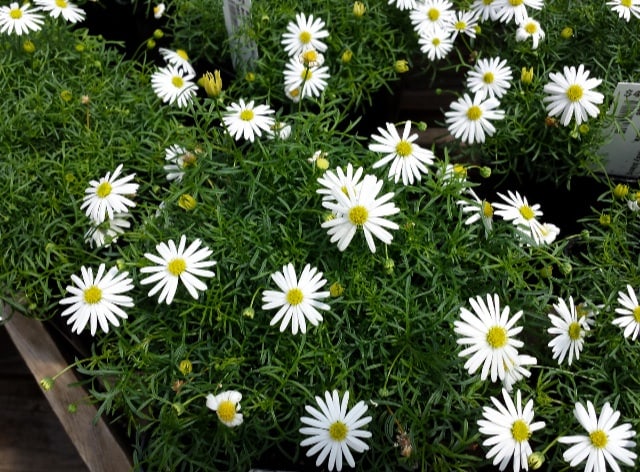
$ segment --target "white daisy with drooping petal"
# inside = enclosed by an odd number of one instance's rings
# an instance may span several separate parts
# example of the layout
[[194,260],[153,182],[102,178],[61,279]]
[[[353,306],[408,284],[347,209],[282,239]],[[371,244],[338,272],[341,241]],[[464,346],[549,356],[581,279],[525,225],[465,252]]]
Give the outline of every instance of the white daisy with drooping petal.
[[306,333],[306,320],[316,327],[323,319],[321,313],[317,310],[327,310],[331,307],[320,300],[330,296],[329,291],[319,291],[327,282],[322,273],[307,263],[298,279],[293,264],[289,263],[283,267],[281,272],[277,272],[271,275],[272,280],[278,285],[280,291],[264,290],[262,299],[263,303],[262,309],[266,310],[279,309],[269,324],[272,326],[280,322],[280,331],[283,332],[291,323],[292,334],[297,334],[299,329],[302,334]]
[[434,29],[421,33],[418,40],[422,52],[426,54],[430,61],[435,61],[445,58],[453,48],[453,41],[450,30],[438,28],[434,28]]
[[155,19],[160,19],[164,14],[166,10],[166,5],[163,3],[159,3],[159,4],[153,7],[153,14]]
[[468,72],[466,85],[472,93],[476,94],[481,100],[488,96],[492,98],[501,98],[511,86],[512,76],[512,70],[507,64],[506,60],[499,57],[485,59],[479,59],[473,69]]
[[475,0],[471,6],[472,11],[476,12],[479,20],[482,21],[493,20],[491,21],[497,20],[498,16],[499,4],[499,0]]
[[475,95],[473,100],[466,93],[456,101],[451,103],[451,110],[445,112],[445,120],[448,126],[448,130],[454,137],[463,141],[469,144],[485,142],[487,136],[491,136],[495,133],[496,129],[490,121],[504,119],[504,111],[498,109],[500,102],[494,98],[489,98],[485,100],[479,95]]
[[332,211],[336,217],[322,223],[322,227],[328,230],[332,243],[336,241],[339,250],[344,251],[350,243],[358,229],[362,229],[369,248],[373,254],[376,250],[374,236],[386,244],[391,244],[393,236],[388,230],[397,230],[399,225],[385,218],[400,211],[391,200],[394,195],[393,191],[379,196],[384,182],[371,175],[365,175],[361,184],[355,188],[351,187],[346,188],[346,194],[341,191],[333,192],[334,201],[326,200],[322,203],[324,207]]
[[535,219],[529,221],[528,225],[516,225],[516,231],[522,242],[529,246],[536,246],[549,245],[555,241],[560,232],[560,228],[552,223],[540,222]]
[[613,410],[607,401],[604,405],[598,418],[593,404],[587,400],[587,409],[580,403],[575,404],[574,414],[576,418],[586,431],[588,435],[562,436],[557,441],[564,444],[575,444],[563,453],[564,460],[570,463],[570,466],[575,467],[586,459],[585,472],[606,472],[607,464],[615,471],[621,471],[618,461],[628,466],[634,466],[634,462],[637,457],[636,453],[632,451],[636,444],[633,439],[636,433],[632,429],[631,424],[627,423],[615,426],[620,417],[620,412]]
[[567,362],[570,367],[574,358],[578,360],[584,344],[584,339],[590,328],[586,321],[586,317],[579,317],[572,297],[569,297],[569,304],[566,303],[564,299],[559,298],[557,304],[552,304],[556,313],[549,313],[548,316],[553,326],[547,329],[548,333],[555,336],[547,345],[552,348],[553,354],[553,359],[557,359],[560,365],[567,357]]
[[630,21],[632,15],[636,18],[640,18],[640,0],[613,0],[605,2],[607,6],[608,6],[623,19],[628,22]]
[[445,28],[451,32],[452,39],[456,38],[458,34],[464,34],[471,38],[476,38],[476,29],[478,21],[476,12],[459,10],[454,12],[454,15],[451,16]]
[[328,66],[306,66],[294,57],[289,60],[285,67],[284,76],[285,90],[289,90],[300,89],[300,98],[313,97],[319,97],[327,85],[327,81],[330,77]]
[[242,398],[242,394],[240,392],[233,390],[222,392],[214,396],[212,393],[208,394],[206,398],[206,407],[214,411],[215,411],[220,421],[228,427],[236,427],[243,423],[243,414],[238,412],[241,410],[240,402]]
[[328,459],[327,467],[329,471],[341,471],[344,459],[350,467],[355,467],[355,461],[351,451],[362,453],[370,448],[363,440],[371,437],[372,433],[361,428],[371,422],[372,416],[364,416],[368,408],[364,401],[359,401],[348,411],[349,391],[345,392],[341,401],[337,389],[332,392],[326,391],[324,400],[318,396],[314,397],[318,408],[306,405],[305,410],[311,417],[301,417],[300,420],[305,426],[300,429],[300,433],[309,437],[300,442],[301,447],[311,446],[305,455],[309,457],[318,454],[316,463],[318,467]]
[[157,254],[145,253],[145,258],[157,265],[142,267],[139,272],[150,275],[140,281],[141,285],[155,284],[149,292],[150,297],[160,292],[158,303],[172,304],[180,280],[188,292],[194,299],[198,298],[199,292],[207,290],[207,285],[198,278],[210,278],[215,276],[215,272],[205,269],[213,266],[217,263],[212,260],[207,260],[213,252],[207,247],[201,247],[202,243],[200,239],[195,240],[186,248],[186,236],[182,235],[177,248],[174,241],[170,240],[166,243],[162,242],[156,246]]
[[133,298],[123,294],[133,289],[132,279],[128,277],[128,272],[119,272],[116,266],[106,271],[105,264],[100,264],[94,278],[92,268],[81,267],[81,277],[74,275],[70,276],[75,285],[69,285],[66,289],[71,295],[58,302],[63,305],[71,305],[62,312],[61,317],[70,316],[66,324],[73,323],[72,332],[80,334],[89,322],[91,335],[95,336],[98,324],[104,333],[108,333],[110,324],[116,327],[120,325],[119,318],[127,319],[129,315],[120,307],[134,307]]
[[192,101],[197,92],[197,85],[192,81],[196,76],[182,67],[178,67],[170,64],[153,73],[151,79],[152,87],[157,96],[165,103],[173,104],[175,102],[181,108],[188,106]]
[[275,122],[274,118],[271,115],[275,112],[267,105],[255,105],[253,100],[247,103],[241,98],[238,103],[233,103],[227,107],[223,119],[223,123],[230,135],[236,140],[244,139],[253,142],[256,136],[261,137],[263,131],[268,132]]
[[85,242],[90,244],[90,246],[100,248],[107,247],[117,240],[118,237],[130,228],[131,224],[128,218],[129,213],[115,213],[112,219],[108,218],[99,223],[93,220],[91,227],[85,234]]
[[627,285],[627,294],[623,291],[618,291],[618,303],[623,306],[616,308],[615,312],[619,315],[612,323],[617,326],[624,328],[624,337],[632,340],[636,340],[640,331],[640,306],[635,291],[631,285]]
[[177,68],[181,68],[190,75],[195,76],[196,72],[191,63],[188,55],[186,51],[182,49],[171,50],[166,48],[159,48],[159,52],[164,60],[169,64]]
[[113,219],[115,213],[127,213],[130,208],[135,207],[135,202],[126,197],[135,195],[139,185],[130,181],[134,179],[135,173],[119,178],[123,168],[123,164],[120,164],[113,173],[109,172],[102,178],[99,181],[93,180],[89,182],[90,187],[86,189],[81,209],[85,209],[86,215],[92,219],[95,223],[102,223],[106,217]]
[[[316,189],[316,193],[323,195],[323,201],[329,201],[337,203],[337,199],[334,195],[337,193],[348,195],[347,189],[352,189],[356,192],[361,184],[361,180],[364,169],[360,167],[354,171],[352,164],[348,162],[346,172],[340,167],[336,168],[335,174],[332,170],[327,170],[322,177],[318,178],[318,182],[322,188]],[[322,151],[317,151],[312,159],[322,157]]]
[[283,34],[283,38],[281,43],[285,48],[285,52],[291,57],[297,57],[304,52],[310,49],[314,49],[318,52],[322,53],[327,50],[327,45],[321,40],[329,36],[329,32],[325,28],[325,23],[321,18],[316,18],[312,15],[307,16],[303,13],[297,13],[295,22],[290,22],[287,26],[287,32]]
[[524,378],[528,378],[532,375],[527,366],[532,366],[537,364],[537,358],[527,355],[523,355],[519,354],[512,365],[505,364],[505,376],[502,380],[503,386],[508,392],[511,392],[515,383]]
[[372,168],[379,168],[391,162],[388,178],[393,178],[396,184],[401,178],[404,185],[412,185],[415,180],[420,181],[422,174],[428,174],[427,165],[433,164],[435,157],[432,151],[421,147],[415,143],[418,137],[417,133],[411,134],[411,121],[406,121],[401,137],[393,123],[386,123],[386,129],[378,127],[379,135],[372,135],[371,139],[375,142],[368,145],[371,151],[386,155],[373,164]]
[[507,24],[513,20],[518,24],[522,23],[524,19],[528,17],[527,8],[538,10],[541,10],[544,5],[544,0],[496,0],[497,3],[496,8],[496,19]]
[[506,469],[509,462],[513,461],[513,471],[528,470],[528,458],[533,453],[529,440],[534,432],[544,428],[545,422],[534,422],[533,398],[529,400],[523,408],[521,390],[516,390],[516,399],[515,404],[507,391],[503,388],[502,393],[504,403],[494,397],[490,397],[494,407],[483,407],[483,419],[478,420],[479,429],[480,433],[490,437],[481,444],[491,447],[486,457],[489,459],[493,458],[493,465],[498,465],[501,472]]
[[448,0],[423,0],[418,2],[416,8],[410,12],[410,19],[416,32],[420,35],[428,33],[436,29],[444,31],[454,15],[453,4]]
[[390,5],[394,5],[400,10],[408,10],[415,9],[417,6],[417,0],[388,0],[388,4]]
[[165,160],[167,163],[164,167],[164,169],[167,174],[167,180],[172,181],[180,182],[185,174],[185,168],[193,166],[197,159],[197,156],[192,152],[183,147],[176,144],[174,144],[165,149]]
[[521,42],[531,38],[532,42],[532,48],[533,50],[537,49],[540,40],[542,40],[545,38],[545,34],[544,30],[540,26],[539,22],[531,18],[526,17],[523,22],[519,23],[518,28],[516,31],[516,41]]
[[464,225],[471,225],[479,221],[481,221],[486,237],[491,232],[493,219],[494,210],[491,204],[486,200],[481,200],[472,189],[468,189],[467,192],[471,197],[473,199],[460,200],[456,202],[460,207],[463,214],[470,214],[464,221]]
[[561,115],[560,122],[567,127],[571,119],[575,118],[577,126],[586,121],[591,117],[597,117],[601,110],[596,106],[603,103],[604,95],[592,89],[601,84],[602,79],[589,78],[590,72],[581,64],[577,69],[573,66],[564,68],[564,73],[550,73],[550,82],[544,86],[544,92],[548,95],[542,99],[546,103],[546,109],[551,117]]
[[0,33],[5,34],[15,34],[19,36],[34,31],[39,31],[45,19],[37,11],[37,9],[32,9],[29,3],[25,3],[20,6],[16,1],[7,6],[0,6]]
[[515,325],[524,312],[520,311],[510,317],[510,309],[507,305],[500,312],[500,301],[497,294],[490,295],[486,294],[486,302],[480,295],[469,299],[473,312],[464,307],[460,309],[460,320],[454,322],[454,331],[461,337],[457,340],[457,344],[468,345],[457,355],[464,357],[470,356],[464,366],[470,374],[474,374],[482,366],[481,379],[485,381],[490,375],[491,381],[503,380],[506,375],[505,366],[514,366],[518,358],[518,353],[517,349],[523,346],[523,342],[514,337],[524,329]]
[[49,15],[54,18],[61,16],[67,21],[74,24],[84,20],[86,15],[85,11],[81,8],[74,4],[65,0],[34,0],[34,3],[39,6],[43,10],[49,12]]

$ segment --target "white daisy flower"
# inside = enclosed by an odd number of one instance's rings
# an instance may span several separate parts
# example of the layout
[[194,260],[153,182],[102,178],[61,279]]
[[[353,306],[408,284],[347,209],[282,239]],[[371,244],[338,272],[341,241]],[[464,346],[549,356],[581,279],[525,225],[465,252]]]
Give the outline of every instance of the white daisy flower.
[[160,3],[155,6],[154,5],[153,11],[154,17],[155,19],[159,19],[162,17],[166,10],[166,6],[164,3]]
[[614,427],[620,417],[620,412],[613,410],[608,402],[604,404],[600,416],[598,416],[592,403],[587,400],[587,409],[580,403],[575,403],[574,415],[589,435],[563,436],[558,438],[559,442],[565,444],[575,444],[563,453],[564,460],[574,467],[587,459],[585,472],[606,472],[607,464],[615,471],[620,471],[619,462],[629,466],[634,466],[634,461],[637,457],[636,453],[628,449],[634,448],[636,444],[633,440],[635,433],[628,422]]
[[476,12],[472,11],[463,11],[455,11],[448,21],[445,29],[450,30],[452,39],[456,38],[458,34],[464,34],[471,38],[476,38],[476,29],[478,21],[477,19]]
[[178,49],[174,51],[166,48],[159,48],[159,52],[164,60],[169,64],[177,68],[182,68],[188,75],[195,76],[196,72],[192,65],[191,66],[190,60],[186,51],[182,49]]
[[165,149],[165,161],[168,163],[163,167],[167,175],[167,180],[179,182],[181,181],[185,173],[184,169],[188,167],[193,166],[197,159],[197,156],[192,152],[183,147],[176,144],[174,144]]
[[553,349],[553,359],[557,359],[561,365],[566,356],[569,367],[571,365],[574,357],[578,361],[580,353],[583,348],[585,335],[590,329],[586,321],[586,317],[579,317],[572,297],[569,297],[569,305],[561,298],[558,299],[558,303],[553,305],[555,313],[549,313],[548,316],[553,326],[547,329],[548,333],[555,336],[547,345]]
[[640,0],[612,0],[605,3],[610,6],[613,11],[618,14],[620,18],[624,19],[625,21],[629,22],[632,14],[636,18],[640,18]]
[[537,359],[534,357],[526,355],[518,355],[517,357],[511,365],[507,364],[505,366],[505,376],[502,380],[503,386],[508,392],[511,392],[515,383],[524,378],[530,378],[531,373],[526,366],[537,365]]
[[415,31],[420,35],[426,34],[436,29],[444,31],[454,15],[453,4],[447,0],[423,0],[418,2],[416,8],[410,12],[410,18],[411,22],[414,26]]
[[[300,54],[298,61],[302,64],[308,67],[314,67],[323,65],[325,60],[324,55],[318,52],[313,49],[309,49]],[[294,57],[291,57],[290,60],[294,60]]]
[[494,209],[489,201],[482,199],[482,201],[472,189],[468,189],[467,192],[471,197],[472,199],[460,200],[456,202],[460,207],[462,214],[470,214],[464,221],[464,225],[471,225],[479,221],[481,222],[487,238],[492,229]]
[[455,138],[460,139],[469,144],[485,142],[487,136],[492,136],[496,130],[491,121],[494,120],[500,120],[504,118],[504,111],[497,109],[500,104],[498,100],[494,98],[489,98],[485,100],[478,95],[474,96],[473,101],[466,92],[463,97],[461,97],[456,101],[451,103],[451,110],[445,112],[445,120],[448,126],[448,130]]
[[300,101],[301,97],[301,91],[300,87],[297,87],[289,88],[285,86],[285,94],[293,103],[297,103]]
[[408,10],[415,9],[417,6],[417,0],[388,0],[388,4],[390,5],[394,5],[400,10]]
[[468,72],[466,85],[472,93],[476,94],[481,100],[488,96],[492,98],[501,98],[511,86],[512,74],[511,68],[507,65],[507,61],[498,57],[487,59],[479,59],[473,69]]
[[71,23],[75,23],[83,21],[86,15],[85,11],[74,4],[65,0],[34,0],[34,3],[39,6],[43,10],[49,12],[50,16],[57,19],[60,15],[67,21]]
[[297,57],[304,52],[310,49],[323,53],[327,49],[327,45],[321,39],[328,37],[329,33],[325,28],[325,22],[319,18],[314,18],[312,14],[307,18],[304,13],[297,13],[295,22],[290,22],[287,26],[287,33],[284,33],[281,43],[285,48],[285,52],[291,57]]
[[596,105],[603,103],[604,97],[601,93],[592,90],[602,83],[602,79],[589,78],[590,72],[581,64],[576,71],[575,66],[569,67],[564,66],[564,73],[550,73],[550,82],[544,86],[544,91],[548,96],[544,97],[542,101],[547,102],[546,109],[550,116],[561,115],[560,121],[564,126],[568,125],[571,119],[575,118],[577,126],[587,120],[589,116],[596,117],[600,111]]
[[535,246],[548,245],[554,242],[560,232],[560,228],[552,223],[543,223],[534,219],[529,221],[528,225],[516,225],[517,234],[519,235],[524,243],[529,246]]
[[214,396],[212,393],[208,394],[206,398],[206,407],[214,411],[215,411],[220,421],[228,427],[235,427],[243,423],[243,414],[238,413],[241,409],[240,402],[242,398],[242,394],[234,390],[222,392]]
[[532,42],[532,48],[533,50],[537,49],[540,40],[543,40],[545,37],[545,33],[541,27],[538,21],[528,17],[523,20],[523,22],[519,23],[518,28],[516,32],[516,41],[521,42],[531,38]]
[[537,10],[541,10],[544,5],[544,0],[496,0],[497,4],[496,20],[509,24],[513,19],[518,24],[522,23],[528,16],[527,7]]
[[121,163],[113,173],[109,172],[98,181],[94,180],[89,182],[90,187],[86,189],[81,209],[86,209],[85,214],[97,223],[102,223],[106,217],[113,219],[115,213],[127,213],[129,207],[135,207],[135,203],[124,195],[135,195],[139,186],[138,184],[129,182],[135,178],[135,173],[119,178],[123,167]]
[[539,229],[541,225],[537,219],[543,215],[539,204],[530,205],[526,197],[521,196],[518,192],[507,191],[507,195],[500,193],[496,194],[506,203],[498,202],[492,204],[495,209],[495,214],[503,218],[504,220],[509,221],[517,227],[529,228],[532,236],[538,243],[542,241]]
[[284,73],[285,90],[289,90],[300,89],[300,98],[313,97],[319,97],[326,87],[330,76],[328,66],[313,66],[309,67],[304,64],[292,57],[286,65]]
[[445,58],[453,48],[453,40],[448,29],[435,28],[420,34],[418,41],[422,52],[426,54],[430,61],[435,61]]
[[226,112],[223,118],[224,125],[231,136],[236,140],[244,139],[253,142],[256,136],[260,137],[263,131],[268,132],[275,121],[270,115],[275,113],[268,105],[260,105],[254,106],[254,100],[247,103],[241,98],[238,103],[233,103],[226,108]]
[[121,307],[134,307],[133,299],[123,294],[133,289],[132,279],[128,277],[128,272],[119,272],[115,266],[106,271],[105,264],[100,264],[94,278],[92,268],[81,267],[81,278],[75,275],[70,276],[75,285],[68,285],[66,289],[71,295],[59,301],[61,305],[71,305],[60,314],[64,317],[71,315],[66,324],[73,323],[72,332],[80,334],[89,322],[91,335],[95,336],[98,324],[104,333],[108,333],[110,324],[116,327],[120,325],[119,318],[127,319],[128,315]]
[[361,184],[356,187],[346,187],[346,194],[341,191],[333,192],[335,202],[327,200],[322,203],[324,207],[332,211],[336,217],[322,223],[322,227],[327,229],[332,243],[336,241],[339,250],[344,251],[350,243],[358,229],[362,229],[369,248],[373,254],[376,250],[374,236],[386,244],[390,244],[393,238],[392,234],[386,229],[398,230],[399,226],[385,217],[398,213],[400,210],[390,201],[394,195],[393,191],[378,197],[384,182],[371,175],[365,175]]
[[506,469],[508,464],[513,460],[513,471],[528,470],[528,459],[532,452],[529,440],[534,432],[544,428],[545,422],[534,422],[533,398],[529,400],[523,408],[522,404],[521,391],[517,389],[515,404],[506,390],[502,389],[504,404],[494,397],[490,397],[494,407],[483,407],[483,419],[478,420],[479,432],[490,437],[481,444],[491,447],[486,457],[489,459],[493,458],[493,465],[498,465],[501,472]]
[[280,331],[283,332],[291,322],[292,334],[297,334],[299,328],[303,335],[306,331],[306,319],[315,327],[322,321],[322,316],[318,310],[328,310],[330,306],[320,301],[330,295],[328,291],[318,291],[328,282],[323,278],[323,273],[307,264],[304,268],[298,280],[293,264],[289,263],[283,267],[281,272],[274,273],[270,276],[278,286],[280,291],[267,290],[263,292],[263,304],[262,309],[266,310],[279,309],[275,316],[271,319],[270,325],[272,326],[280,322]]
[[128,219],[129,213],[115,213],[112,219],[108,218],[99,223],[93,220],[91,227],[85,234],[85,242],[89,244],[92,247],[100,248],[109,246],[117,240],[118,236],[122,234],[130,228],[131,224]]
[[438,170],[437,175],[443,185],[448,185],[454,183],[460,184],[461,190],[465,189],[468,174],[467,169],[464,165],[459,163],[451,164],[447,163],[444,168],[440,167]]
[[[351,163],[347,163],[346,174],[341,167],[336,168],[336,174],[331,170],[327,170],[322,177],[318,178],[318,182],[322,187],[315,191],[323,196],[323,201],[329,201],[337,204],[337,199],[334,195],[337,193],[348,195],[347,189],[353,189],[357,191],[361,184],[361,179],[363,172],[363,168],[359,167],[355,172]],[[314,163],[317,158],[322,156],[322,151],[316,151],[312,159]]]
[[411,121],[406,121],[401,138],[394,124],[386,122],[386,129],[378,127],[379,135],[372,135],[371,139],[376,142],[369,144],[369,151],[386,154],[371,167],[376,168],[382,167],[392,161],[388,175],[389,179],[394,178],[394,182],[398,183],[401,177],[404,185],[412,185],[414,180],[421,181],[421,175],[428,173],[427,165],[433,164],[435,157],[431,150],[425,149],[414,143],[418,137],[417,133],[411,134]]
[[178,106],[182,108],[188,106],[191,102],[197,91],[197,85],[192,81],[195,75],[181,67],[177,67],[172,65],[168,65],[163,68],[161,68],[152,74],[151,81],[153,90],[164,103],[172,104],[176,101]]
[[627,285],[627,294],[623,291],[618,291],[618,303],[623,307],[616,308],[615,312],[619,315],[612,323],[624,329],[624,337],[632,340],[636,340],[640,331],[640,306],[635,291],[631,285]]
[[275,121],[271,126],[266,132],[267,137],[270,139],[275,139],[286,140],[290,138],[292,127],[287,123],[279,121]]
[[34,31],[39,31],[44,21],[43,16],[35,12],[38,10],[31,8],[29,3],[25,3],[20,5],[16,1],[7,6],[0,6],[0,33],[5,34],[15,34],[19,36]]
[[351,450],[360,453],[366,451],[370,447],[362,440],[371,437],[371,432],[360,429],[372,421],[372,416],[363,416],[369,407],[361,400],[348,411],[349,391],[345,392],[341,402],[337,389],[332,392],[326,391],[324,400],[318,396],[314,397],[319,409],[312,406],[306,405],[305,410],[311,417],[301,417],[300,421],[307,426],[300,428],[300,433],[309,437],[300,442],[301,447],[311,446],[305,456],[310,457],[319,453],[316,462],[316,466],[320,466],[328,457],[328,470],[333,472],[334,468],[338,471],[342,469],[344,459],[350,467],[355,467],[355,461]]
[[139,282],[143,285],[155,283],[148,295],[152,296],[160,291],[158,303],[171,304],[175,295],[179,280],[183,283],[188,292],[196,300],[200,291],[205,291],[208,286],[197,277],[214,277],[215,273],[204,268],[215,266],[216,262],[211,260],[205,260],[213,253],[208,247],[200,247],[202,243],[199,239],[194,240],[185,250],[186,237],[182,234],[178,248],[172,239],[166,243],[162,242],[155,247],[159,255],[146,253],[144,257],[157,265],[141,267],[140,272],[151,274]]
[[474,374],[482,365],[481,379],[486,380],[490,373],[491,381],[502,380],[507,376],[505,366],[513,366],[519,357],[517,349],[523,346],[523,342],[514,338],[524,328],[514,325],[523,314],[522,310],[509,318],[510,309],[507,305],[500,313],[500,301],[497,294],[492,295],[486,294],[486,303],[480,295],[469,299],[473,312],[464,307],[460,309],[461,320],[454,322],[454,331],[461,337],[457,340],[458,344],[470,346],[458,353],[460,357],[472,356],[466,361],[464,366],[470,374]]
[[499,2],[498,0],[475,0],[471,6],[471,10],[476,13],[480,21],[495,20],[498,18]]

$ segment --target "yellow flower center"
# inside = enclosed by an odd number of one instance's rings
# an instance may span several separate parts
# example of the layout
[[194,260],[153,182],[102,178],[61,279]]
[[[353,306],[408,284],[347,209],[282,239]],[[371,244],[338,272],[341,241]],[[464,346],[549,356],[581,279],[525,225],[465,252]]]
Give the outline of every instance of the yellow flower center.
[[330,425],[328,432],[331,439],[337,442],[341,442],[345,440],[347,436],[348,430],[346,425],[340,421],[336,421]]
[[177,55],[182,59],[186,61],[190,60],[189,59],[188,55],[185,50],[181,49],[177,49],[176,52]]
[[217,414],[220,420],[226,423],[231,422],[234,418],[236,414],[236,407],[235,403],[234,403],[229,400],[224,400],[218,405]]
[[573,341],[580,339],[581,333],[582,332],[581,325],[577,322],[573,322],[569,325],[568,330],[568,332],[569,338]]
[[174,87],[179,88],[183,87],[184,83],[184,80],[179,76],[173,76],[171,82]]
[[406,157],[412,154],[412,147],[411,143],[405,140],[402,140],[396,144],[396,154],[402,157]]
[[482,114],[482,111],[480,107],[476,105],[473,105],[468,109],[467,114],[467,118],[470,120],[475,121],[481,118]]
[[582,87],[580,85],[574,84],[567,89],[566,94],[568,99],[573,102],[579,101],[583,96],[584,91]]
[[537,32],[537,28],[538,29],[536,24],[532,22],[530,22],[526,24],[524,28],[527,33],[532,35]]
[[433,38],[432,41],[433,46],[437,46],[436,47],[440,45],[441,41],[439,38]]
[[11,10],[10,9],[9,15],[13,20],[17,20],[21,18],[23,15],[22,10],[19,8],[15,8]]
[[453,172],[455,176],[462,179],[466,178],[467,174],[467,169],[461,164],[454,164],[453,167]]
[[492,4],[494,0],[483,0],[483,4],[487,6]]
[[97,189],[96,190],[96,195],[100,198],[105,198],[111,194],[112,188],[111,184],[107,181],[105,181],[98,185]]
[[456,30],[460,31],[464,30],[467,26],[467,23],[463,21],[459,20],[461,21],[457,21],[454,26]]
[[240,113],[240,119],[244,121],[249,121],[253,120],[254,116],[254,112],[252,110],[246,109]]
[[507,331],[503,326],[495,326],[491,327],[487,333],[486,338],[487,342],[492,348],[496,349],[504,347],[507,343],[508,339]]
[[57,7],[62,8],[66,8],[68,7],[68,3],[64,0],[55,0],[55,3]]
[[483,80],[486,84],[490,84],[494,82],[495,78],[494,74],[491,72],[486,72],[483,76]]
[[302,55],[303,62],[306,64],[310,64],[315,63],[318,59],[318,54],[314,49],[304,52]]
[[187,265],[185,260],[181,258],[175,258],[170,261],[167,265],[167,271],[172,275],[177,277],[181,275],[186,269]]
[[512,424],[511,431],[512,437],[518,442],[522,442],[527,440],[531,437],[531,432],[527,423],[523,419],[518,419]]
[[489,202],[485,200],[485,201],[482,202],[482,213],[485,218],[492,218],[494,213],[494,210],[492,206]]
[[523,218],[527,220],[531,220],[535,217],[535,213],[531,207],[527,205],[524,205],[518,209]]
[[603,431],[599,429],[595,430],[589,436],[591,443],[595,448],[601,449],[607,446],[608,440],[607,434]]
[[299,41],[304,44],[308,44],[311,41],[312,37],[311,33],[307,31],[304,31],[299,34]]
[[621,0],[621,5],[627,8],[631,8],[633,3],[632,0]]
[[636,306],[633,310],[633,314],[634,320],[638,323],[640,323],[640,306]]
[[102,290],[96,286],[93,285],[85,289],[83,293],[84,301],[88,304],[92,305],[98,303],[102,300]]
[[290,305],[294,306],[298,305],[303,302],[304,297],[303,293],[298,287],[291,289],[287,292],[286,296],[286,300]]
[[509,0],[509,2],[512,6],[517,7],[515,6],[520,6],[523,2],[523,0]]
[[349,218],[352,223],[357,226],[362,226],[367,222],[368,218],[368,211],[365,207],[361,205],[357,205],[350,209],[349,214]]
[[440,16],[440,12],[439,10],[435,8],[431,8],[427,13],[428,18],[432,21],[436,21],[438,20]]
[[313,74],[312,75],[312,71],[308,68],[306,68],[302,71],[301,75],[301,79],[302,77],[303,81],[307,81],[311,79]]

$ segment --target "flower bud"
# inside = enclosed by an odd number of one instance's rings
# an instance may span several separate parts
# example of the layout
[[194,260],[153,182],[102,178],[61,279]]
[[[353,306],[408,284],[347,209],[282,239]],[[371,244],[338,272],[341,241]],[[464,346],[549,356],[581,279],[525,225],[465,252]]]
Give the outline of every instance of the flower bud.
[[76,413],[78,408],[76,403],[70,403],[67,408],[67,411],[72,414]]
[[147,49],[151,49],[155,48],[156,44],[156,42],[153,38],[149,38],[146,43]]
[[533,67],[528,68],[524,67],[522,67],[521,72],[521,82],[524,84],[528,85],[532,83],[534,76],[534,74]]
[[570,27],[566,27],[562,29],[561,33],[561,37],[565,39],[568,39],[572,37],[574,33],[573,29]]
[[164,32],[160,29],[155,29],[153,33],[153,38],[157,40],[158,40],[164,37]]
[[604,213],[600,215],[599,220],[600,225],[607,227],[611,225],[611,216],[608,214]]
[[324,157],[320,156],[316,161],[315,164],[317,168],[323,171],[328,169],[329,165],[329,160]]
[[44,378],[40,380],[40,384],[44,391],[50,391],[53,387],[55,383],[55,380],[51,377],[44,377]]
[[184,194],[179,197],[178,204],[179,207],[187,211],[191,211],[196,208],[197,203],[194,197],[188,194]]
[[29,54],[35,52],[36,48],[34,43],[30,40],[26,40],[23,44],[23,48],[24,52],[29,53]]
[[384,262],[384,270],[387,275],[389,275],[393,274],[395,263],[392,259],[386,258]]
[[193,366],[191,361],[187,359],[185,359],[179,362],[179,368],[180,372],[184,375],[187,375],[191,373],[193,369]]
[[255,315],[255,311],[252,307],[248,307],[244,309],[242,313],[242,316],[249,319],[253,319]]
[[359,1],[355,1],[353,5],[353,13],[356,18],[359,18],[363,16],[366,11],[366,7],[363,3]]
[[182,415],[185,411],[185,408],[183,404],[181,403],[173,403],[172,406],[178,416]]
[[215,70],[213,74],[210,72],[205,73],[201,80],[206,93],[208,97],[218,97],[222,90],[223,85],[221,77],[219,70]]
[[341,296],[344,293],[345,289],[340,283],[336,282],[334,282],[329,288],[330,296],[334,298]]
[[348,49],[344,51],[341,57],[341,61],[343,64],[347,64],[348,63],[352,60],[353,54],[351,50]]
[[68,102],[72,99],[72,92],[68,90],[63,90],[62,92],[61,90],[60,96],[63,101]]
[[528,465],[532,470],[536,470],[540,468],[543,464],[545,462],[545,458],[543,453],[539,452],[534,452],[528,457],[527,461]]
[[245,76],[245,80],[248,82],[253,82],[256,80],[256,76],[255,73],[251,72],[247,72]]
[[394,65],[394,70],[398,73],[400,74],[405,73],[409,71],[409,65],[407,60],[401,59],[402,60],[397,60]]
[[485,178],[489,178],[491,175],[492,171],[490,167],[484,166],[479,168],[479,170],[481,177]]
[[624,184],[622,184],[618,183],[613,190],[613,194],[615,198],[619,199],[623,199],[628,195],[629,191],[629,186]]

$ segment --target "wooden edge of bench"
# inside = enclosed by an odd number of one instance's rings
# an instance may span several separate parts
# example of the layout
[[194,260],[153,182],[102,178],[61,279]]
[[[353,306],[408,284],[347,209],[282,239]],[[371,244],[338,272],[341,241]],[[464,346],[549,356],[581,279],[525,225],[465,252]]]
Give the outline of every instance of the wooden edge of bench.
[[[88,401],[88,393],[83,387],[76,385],[78,378],[72,368],[58,377],[52,389],[44,393],[50,405],[80,456],[91,472],[122,472],[133,470],[131,459],[121,446],[103,419],[97,417],[97,408]],[[10,318],[5,326],[12,340],[38,384],[44,377],[52,377],[67,367],[67,363],[41,322],[28,318],[6,306],[2,306],[3,318]],[[68,412],[69,405],[77,405],[77,411],[73,413]]]

